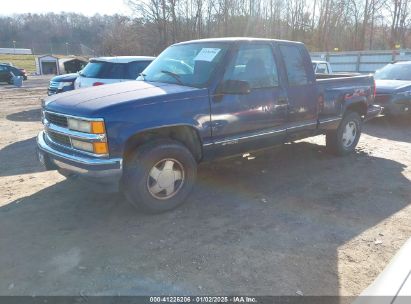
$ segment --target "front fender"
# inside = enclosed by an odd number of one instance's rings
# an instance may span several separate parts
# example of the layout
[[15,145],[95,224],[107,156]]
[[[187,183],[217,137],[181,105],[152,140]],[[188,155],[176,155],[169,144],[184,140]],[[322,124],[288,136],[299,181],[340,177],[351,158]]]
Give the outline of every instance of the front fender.
[[144,105],[140,107],[128,107],[121,111],[112,112],[106,120],[106,124],[110,153],[110,155],[118,157],[123,154],[125,146],[129,138],[139,133],[166,127],[185,126],[195,129],[202,141],[211,138],[211,128],[208,96],[191,99],[179,100],[148,105]]

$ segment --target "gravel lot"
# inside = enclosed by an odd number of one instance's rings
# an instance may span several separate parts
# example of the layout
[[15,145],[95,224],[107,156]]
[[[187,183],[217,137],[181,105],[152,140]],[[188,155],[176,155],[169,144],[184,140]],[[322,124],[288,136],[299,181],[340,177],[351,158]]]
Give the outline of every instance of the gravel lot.
[[325,154],[323,136],[252,154],[249,158],[239,157],[202,165],[199,170],[198,183],[187,204],[172,212],[156,216],[137,213],[120,195],[93,193],[76,180],[67,180],[54,171],[44,172],[35,155],[35,136],[42,127],[40,123],[40,98],[45,96],[48,79],[31,77],[20,90],[0,83],[0,295],[71,295],[202,294],[295,295],[297,291],[307,295],[358,295],[379,273],[411,234],[411,118],[389,120],[381,116],[367,124],[356,153],[343,159]]

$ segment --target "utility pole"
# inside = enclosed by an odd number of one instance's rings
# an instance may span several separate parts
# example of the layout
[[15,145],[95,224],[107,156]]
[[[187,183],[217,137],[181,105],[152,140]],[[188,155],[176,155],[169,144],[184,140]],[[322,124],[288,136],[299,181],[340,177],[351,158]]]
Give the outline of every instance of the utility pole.
[[67,42],[65,42],[66,48],[66,55],[68,56],[69,55],[68,48],[69,43]]
[[14,54],[16,54],[16,42],[17,41],[13,40]]

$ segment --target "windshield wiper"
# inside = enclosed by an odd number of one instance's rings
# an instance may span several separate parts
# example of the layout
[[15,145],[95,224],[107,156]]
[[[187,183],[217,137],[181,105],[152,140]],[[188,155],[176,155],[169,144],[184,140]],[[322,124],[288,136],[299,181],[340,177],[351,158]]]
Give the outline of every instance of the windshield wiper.
[[177,81],[180,85],[184,85],[180,78],[180,75],[177,74],[173,72],[165,70],[161,70],[160,72],[161,72],[168,75],[173,77],[173,78],[177,80]]

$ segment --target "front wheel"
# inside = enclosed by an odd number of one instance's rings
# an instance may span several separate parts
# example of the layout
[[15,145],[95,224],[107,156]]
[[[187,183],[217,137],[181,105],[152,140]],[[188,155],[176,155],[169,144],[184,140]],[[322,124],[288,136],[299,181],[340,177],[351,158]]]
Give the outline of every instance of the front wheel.
[[362,128],[362,120],[358,113],[354,112],[350,112],[345,115],[340,124],[337,130],[330,131],[326,133],[326,145],[328,150],[333,153],[341,156],[346,155],[354,151],[358,143],[361,134]]
[[176,141],[168,139],[161,139],[145,144],[137,149],[125,165],[123,180],[124,190],[127,199],[136,207],[143,211],[151,213],[158,213],[167,211],[173,209],[182,204],[190,192],[195,182],[197,168],[197,164],[191,152],[183,145]]

